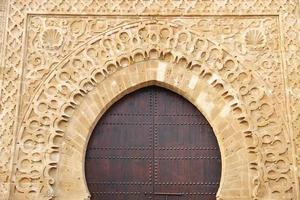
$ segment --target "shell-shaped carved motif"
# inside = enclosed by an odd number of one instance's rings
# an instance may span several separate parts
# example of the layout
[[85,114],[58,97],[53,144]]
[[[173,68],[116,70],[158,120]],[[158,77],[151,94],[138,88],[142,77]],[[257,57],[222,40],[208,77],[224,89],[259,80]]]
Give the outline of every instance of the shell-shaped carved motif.
[[265,45],[266,39],[264,34],[259,30],[249,30],[245,35],[245,42],[248,48],[249,47],[251,49],[257,50],[261,48]]
[[61,33],[56,29],[48,29],[43,32],[42,37],[43,46],[46,48],[50,49],[54,49],[60,47],[62,43],[63,39],[63,37]]

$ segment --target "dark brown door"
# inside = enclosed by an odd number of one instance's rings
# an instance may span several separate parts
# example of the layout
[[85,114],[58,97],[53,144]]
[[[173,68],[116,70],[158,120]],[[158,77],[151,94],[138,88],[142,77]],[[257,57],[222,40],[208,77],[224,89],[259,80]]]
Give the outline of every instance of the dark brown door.
[[137,91],[126,96],[112,106],[100,120],[96,126],[90,139],[87,150],[85,167],[87,184],[93,199],[110,200],[142,200],[146,199],[163,200],[206,200],[215,199],[221,175],[221,163],[219,147],[212,129],[206,119],[192,104],[182,97],[168,90],[158,87],[149,87]]

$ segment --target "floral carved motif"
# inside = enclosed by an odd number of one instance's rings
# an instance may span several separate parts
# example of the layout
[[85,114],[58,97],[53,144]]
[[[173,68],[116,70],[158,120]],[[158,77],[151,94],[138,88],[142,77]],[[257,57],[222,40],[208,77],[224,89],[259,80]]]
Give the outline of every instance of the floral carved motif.
[[47,29],[49,30],[45,30],[42,35],[43,47],[45,48],[52,49],[56,49],[62,44],[63,38],[60,32],[56,29]]
[[266,40],[265,36],[261,31],[257,30],[249,30],[245,35],[245,42],[247,46],[251,49],[256,50],[263,48],[265,44]]

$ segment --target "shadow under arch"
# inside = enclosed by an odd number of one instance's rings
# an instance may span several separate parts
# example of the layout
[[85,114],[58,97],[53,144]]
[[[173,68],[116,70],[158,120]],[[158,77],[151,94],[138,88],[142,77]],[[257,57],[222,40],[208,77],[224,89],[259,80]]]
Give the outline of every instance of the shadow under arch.
[[[127,94],[142,88],[153,85],[159,86],[170,90],[182,96],[190,102],[203,114],[210,124],[216,136],[221,151],[222,167],[220,186],[217,195],[217,199],[251,199],[251,186],[249,182],[251,175],[249,169],[249,158],[246,141],[243,133],[247,131],[247,127],[237,119],[233,111],[238,100],[233,97],[236,95],[229,95],[223,88],[219,88],[216,84],[212,85],[210,80],[212,75],[197,76],[191,72],[183,69],[173,69],[172,63],[168,63],[157,60],[136,63],[113,74],[109,77],[105,79],[81,99],[68,123],[65,133],[60,155],[60,162],[58,167],[57,190],[57,196],[60,199],[89,199],[89,194],[85,179],[85,172],[84,168],[85,160],[85,154],[90,136],[95,126],[101,117],[107,110],[112,105]],[[178,81],[179,76],[183,78]]]
[[[122,97],[109,107],[96,124],[94,129],[89,136],[86,149],[85,162],[85,173],[87,185],[91,194],[92,199],[119,198],[147,199],[145,195],[153,185],[153,193],[170,191],[184,193],[184,198],[205,199],[215,197],[220,182],[221,174],[220,149],[215,135],[208,122],[198,109],[185,98],[169,89],[174,87],[169,85],[162,87],[154,82],[147,86],[141,88],[138,86],[136,90]],[[157,171],[150,167],[151,157],[152,155],[152,162],[157,162],[158,167]],[[163,176],[169,171],[173,171],[171,175]],[[120,157],[126,159],[125,163],[118,159]],[[132,163],[142,163],[143,167]],[[176,148],[188,148],[183,151]],[[123,192],[131,194],[132,195],[122,195]],[[141,170],[144,173],[133,173]],[[176,191],[171,190],[172,187],[176,187]],[[182,156],[189,159],[181,160]],[[174,162],[173,156],[178,157]],[[111,181],[114,185],[106,184]],[[197,160],[190,160],[189,156]],[[132,161],[131,155],[135,158]],[[140,186],[146,187],[143,190]],[[166,184],[170,183],[170,186],[166,186]],[[184,187],[185,183],[190,183]],[[195,190],[196,183],[198,189]],[[127,186],[133,187],[131,190]],[[179,164],[183,162],[187,164]],[[152,173],[153,179],[150,177]],[[115,186],[118,190],[114,190]]]

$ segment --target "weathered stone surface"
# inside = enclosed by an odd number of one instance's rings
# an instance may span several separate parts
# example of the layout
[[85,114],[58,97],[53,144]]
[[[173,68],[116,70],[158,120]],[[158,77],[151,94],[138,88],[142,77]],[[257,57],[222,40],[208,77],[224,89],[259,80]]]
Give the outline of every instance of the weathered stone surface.
[[[3,45],[4,36],[5,26],[5,19],[6,21],[5,15],[6,7],[7,3],[6,0],[1,0],[0,3],[0,28],[1,26],[0,31],[0,54],[2,57]],[[0,61],[1,62],[3,59],[0,60]]]
[[[89,194],[85,184],[83,167],[86,143],[95,124],[108,107],[127,93],[148,85],[159,85],[179,93],[195,105],[206,117],[214,129],[222,154],[222,178],[217,199],[299,199],[300,130],[300,35],[299,2],[287,0],[253,0],[249,1],[237,0],[208,1],[200,0],[91,0],[87,1],[49,0],[10,0],[8,4],[5,33],[1,72],[0,135],[0,199],[89,199]],[[5,12],[0,9],[0,15]],[[0,38],[4,35],[0,31]]]

